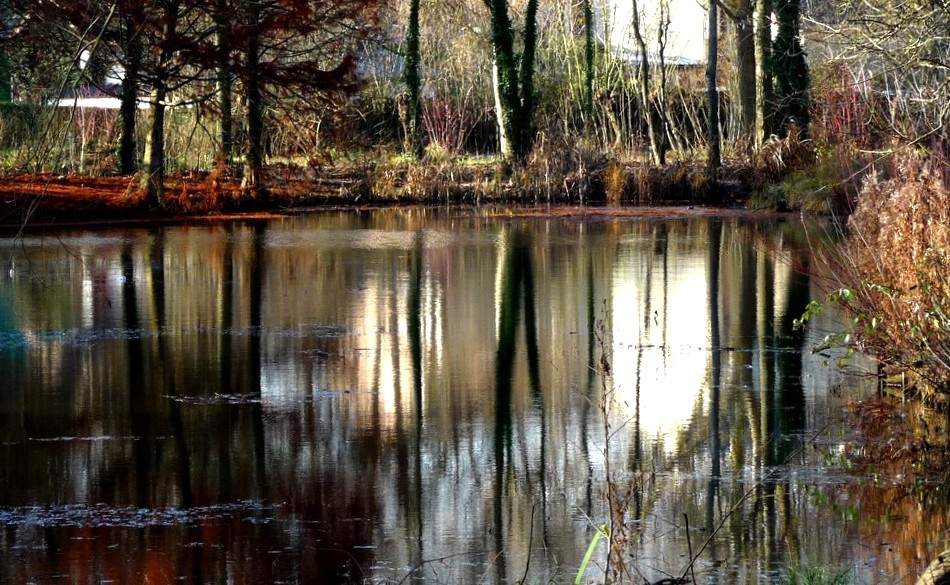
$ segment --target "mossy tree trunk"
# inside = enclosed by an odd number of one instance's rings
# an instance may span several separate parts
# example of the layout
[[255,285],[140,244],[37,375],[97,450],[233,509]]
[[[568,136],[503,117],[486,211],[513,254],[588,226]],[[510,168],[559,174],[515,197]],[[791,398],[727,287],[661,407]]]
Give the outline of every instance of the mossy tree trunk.
[[507,0],[485,0],[491,19],[491,37],[495,74],[496,111],[504,158],[513,161],[523,161],[530,152],[534,137],[533,125],[534,103],[534,74],[536,43],[536,26],[537,0],[528,0],[525,10],[523,49],[522,55],[516,54],[514,47],[514,33]]
[[151,124],[149,138],[146,148],[146,158],[149,170],[144,178],[144,186],[146,193],[146,204],[150,207],[164,207],[165,202],[164,191],[165,163],[164,133],[167,93],[163,83],[156,81],[151,96]]
[[733,20],[736,31],[736,61],[738,88],[739,110],[739,125],[740,131],[744,137],[754,139],[756,128],[756,54],[753,12],[753,0],[740,0],[734,14]]
[[790,126],[796,125],[802,133],[806,133],[809,121],[808,97],[809,73],[800,37],[800,0],[776,0],[775,9],[778,25],[778,29],[772,50],[772,55],[778,102],[777,120],[780,133],[785,134]]
[[424,152],[424,148],[422,136],[422,114],[420,64],[421,60],[420,49],[420,0],[411,0],[407,32],[404,77],[408,98],[406,118],[406,147],[410,155],[416,159],[422,159]]

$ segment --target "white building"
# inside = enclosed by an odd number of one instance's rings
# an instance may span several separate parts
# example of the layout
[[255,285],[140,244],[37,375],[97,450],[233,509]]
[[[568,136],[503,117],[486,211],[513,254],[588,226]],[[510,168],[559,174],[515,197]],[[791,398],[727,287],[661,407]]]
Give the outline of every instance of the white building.
[[[666,33],[665,62],[671,65],[700,65],[706,62],[707,14],[706,3],[699,0],[635,0],[640,17],[640,29],[647,47],[647,56],[651,63],[659,62],[659,37],[662,20],[662,3],[668,5],[669,23]],[[633,29],[633,10],[634,0],[598,0],[598,18],[600,22],[601,40],[618,56],[631,60],[639,60],[640,52]]]

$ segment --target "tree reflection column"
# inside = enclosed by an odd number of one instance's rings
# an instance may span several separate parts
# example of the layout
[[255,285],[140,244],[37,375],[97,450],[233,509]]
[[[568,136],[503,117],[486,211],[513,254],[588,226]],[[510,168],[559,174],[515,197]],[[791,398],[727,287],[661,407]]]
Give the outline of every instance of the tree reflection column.
[[495,551],[500,555],[495,564],[499,582],[506,582],[503,510],[504,495],[511,476],[506,473],[511,464],[513,388],[514,366],[516,355],[516,338],[522,310],[524,311],[527,361],[532,400],[541,412],[540,490],[544,498],[545,421],[540,378],[539,353],[535,307],[534,275],[527,232],[517,228],[512,234],[504,233],[501,238],[504,255],[502,259],[497,322],[497,344],[495,374],[496,408],[494,447],[495,465],[494,500],[494,527]]

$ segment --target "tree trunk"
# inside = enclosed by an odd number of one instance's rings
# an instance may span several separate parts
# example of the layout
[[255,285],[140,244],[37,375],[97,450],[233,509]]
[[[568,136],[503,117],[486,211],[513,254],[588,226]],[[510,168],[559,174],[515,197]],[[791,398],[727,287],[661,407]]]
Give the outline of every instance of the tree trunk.
[[659,138],[655,129],[653,109],[650,96],[650,69],[647,46],[641,30],[638,0],[632,0],[632,29],[640,54],[640,58],[638,66],[638,81],[640,92],[640,101],[642,117],[646,125],[652,163],[658,165],[662,164],[660,153],[661,149],[658,143]]
[[247,106],[247,147],[244,178],[242,186],[245,192],[253,198],[263,195],[263,161],[264,157],[263,140],[263,100],[259,68],[260,63],[259,33],[256,27],[260,24],[260,9],[257,1],[253,0],[247,3],[250,29],[246,41],[246,72],[245,86]]
[[408,101],[406,145],[410,155],[417,159],[422,159],[424,152],[421,121],[422,114],[421,93],[421,82],[419,68],[421,59],[420,50],[419,12],[420,8],[420,0],[411,0],[406,43],[406,54],[404,76],[407,89]]
[[5,53],[0,53],[0,103],[11,103],[13,98],[10,65],[9,59]]
[[508,11],[507,0],[486,0],[491,16],[491,40],[493,49],[494,65],[493,75],[496,100],[496,108],[502,155],[508,160],[523,161],[529,153],[533,142],[534,85],[533,81],[536,44],[536,24],[537,0],[528,0],[525,13],[523,52],[520,58],[514,53],[514,34]]
[[234,150],[233,123],[233,83],[232,44],[229,29],[228,16],[223,6],[219,6],[218,10],[215,15],[217,34],[217,43],[220,54],[220,62],[218,66],[216,83],[219,114],[218,123],[219,156],[222,161],[230,161]]
[[529,155],[532,147],[534,135],[533,118],[535,107],[534,76],[535,58],[537,41],[536,17],[538,6],[538,0],[528,0],[525,10],[523,48],[523,53],[520,60],[520,75],[521,89],[519,115],[519,122],[518,157],[522,160]]
[[583,3],[585,38],[585,79],[584,110],[585,124],[589,124],[592,117],[593,109],[593,91],[595,56],[595,51],[593,31],[594,24],[591,0],[584,0]]
[[753,9],[752,0],[742,0],[735,14],[734,24],[736,28],[736,57],[738,84],[739,112],[739,127],[742,135],[748,138],[754,138],[756,126],[756,52],[753,19]]
[[756,141],[759,145],[774,132],[774,96],[772,76],[772,60],[771,56],[772,40],[771,26],[772,18],[772,0],[756,0],[755,31],[755,48],[756,96]]
[[775,6],[778,23],[778,31],[772,48],[778,103],[777,118],[780,132],[784,134],[792,124],[797,126],[802,133],[806,133],[809,121],[808,98],[809,75],[804,52],[801,45],[799,32],[800,10],[800,0],[776,0]]
[[138,170],[138,164],[136,134],[136,128],[138,105],[140,68],[142,56],[142,48],[138,39],[134,37],[136,31],[126,31],[133,35],[124,48],[126,53],[125,70],[122,80],[122,89],[119,114],[121,129],[118,155],[119,159],[119,170],[121,175],[134,175]]
[[716,0],[710,0],[708,10],[707,70],[706,74],[707,92],[707,166],[711,174],[717,173],[721,165],[719,117],[719,104],[717,84],[718,54],[718,5]]
[[657,144],[658,160],[659,165],[666,165],[666,155],[671,139],[669,135],[669,125],[667,113],[668,95],[668,84],[665,54],[668,41],[668,32],[671,21],[669,0],[660,0],[659,8],[660,10],[658,38],[658,57],[660,81],[659,86],[659,97],[655,102],[656,106],[651,112],[656,116],[655,123],[655,132],[658,136],[659,140]]
[[493,59],[492,69],[493,83],[493,92],[495,104],[499,149],[503,157],[510,160],[514,158],[512,146],[509,140],[509,136],[508,125],[505,114],[505,106],[503,102],[502,90],[500,82],[500,75],[497,60]]
[[165,167],[164,136],[165,114],[166,106],[165,101],[167,97],[163,82],[156,82],[151,95],[152,118],[151,122],[150,135],[146,150],[146,159],[148,163],[148,173],[144,180],[147,198],[145,203],[150,207],[164,207],[165,202],[164,191],[164,173]]

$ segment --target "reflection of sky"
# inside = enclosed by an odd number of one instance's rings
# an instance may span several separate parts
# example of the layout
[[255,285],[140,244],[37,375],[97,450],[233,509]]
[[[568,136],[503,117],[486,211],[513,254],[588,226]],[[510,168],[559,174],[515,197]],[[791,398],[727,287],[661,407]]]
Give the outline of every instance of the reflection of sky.
[[689,423],[704,389],[708,360],[708,320],[705,251],[699,250],[669,259],[666,281],[663,276],[660,257],[632,244],[621,249],[612,278],[613,322],[613,369],[616,394],[629,417],[639,416],[641,431],[659,439],[669,453],[678,446],[669,438]]

